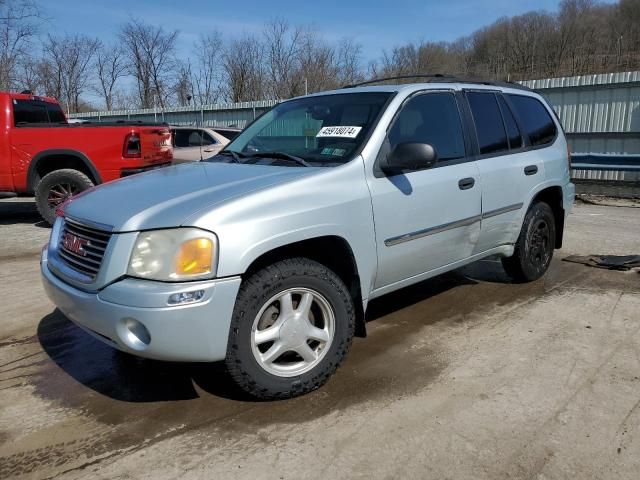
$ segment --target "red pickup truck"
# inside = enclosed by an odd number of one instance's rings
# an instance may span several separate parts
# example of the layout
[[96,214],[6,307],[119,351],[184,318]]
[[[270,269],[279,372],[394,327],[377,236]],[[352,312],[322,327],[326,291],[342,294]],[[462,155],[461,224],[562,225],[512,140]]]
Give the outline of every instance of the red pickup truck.
[[18,93],[0,92],[0,199],[18,195],[35,195],[37,207],[44,219],[51,223],[55,218],[55,208],[69,197],[97,184],[170,164],[173,154],[170,130],[164,125],[131,123],[69,124],[57,101],[47,97],[35,96],[29,92]]

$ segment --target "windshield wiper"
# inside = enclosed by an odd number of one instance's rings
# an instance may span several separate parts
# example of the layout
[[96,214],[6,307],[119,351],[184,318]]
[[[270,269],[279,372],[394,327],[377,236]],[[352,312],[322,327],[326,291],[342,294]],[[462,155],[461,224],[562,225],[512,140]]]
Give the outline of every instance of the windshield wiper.
[[283,152],[277,151],[271,151],[269,152],[259,152],[252,155],[251,154],[251,158],[279,158],[292,161],[300,165],[307,167],[314,167],[312,165],[300,157]]

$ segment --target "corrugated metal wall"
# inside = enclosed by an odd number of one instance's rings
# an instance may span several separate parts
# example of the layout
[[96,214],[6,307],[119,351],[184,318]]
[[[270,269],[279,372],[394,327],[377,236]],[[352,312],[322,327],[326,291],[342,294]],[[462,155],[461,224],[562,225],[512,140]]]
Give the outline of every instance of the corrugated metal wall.
[[556,110],[567,133],[572,152],[579,153],[624,154],[640,154],[640,71],[590,75],[528,81],[522,83],[537,90],[547,97]]
[[618,88],[581,89],[577,88],[555,90],[547,92],[541,90],[556,109],[567,132],[574,133],[599,132],[640,132],[640,84],[636,86],[622,86]]
[[175,125],[235,126],[242,128],[256,117],[279,102],[276,101],[256,101],[249,102],[225,104],[207,105],[200,107],[183,107],[164,109],[148,109],[126,110],[92,112],[68,115],[72,118],[79,118],[102,122],[126,121],[127,120],[147,122],[165,122]]

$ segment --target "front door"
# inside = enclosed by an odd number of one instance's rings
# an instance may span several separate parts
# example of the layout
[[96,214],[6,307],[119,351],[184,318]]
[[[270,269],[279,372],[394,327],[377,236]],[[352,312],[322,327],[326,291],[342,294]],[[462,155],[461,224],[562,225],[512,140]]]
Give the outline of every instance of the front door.
[[429,91],[417,94],[406,102],[391,126],[379,156],[387,154],[400,143],[413,142],[426,143],[433,146],[438,156],[436,167],[390,176],[377,174],[369,180],[373,206],[378,256],[378,271],[375,284],[377,290],[470,257],[480,232],[481,204],[481,188],[476,161],[467,161],[467,150],[457,97],[453,91]]

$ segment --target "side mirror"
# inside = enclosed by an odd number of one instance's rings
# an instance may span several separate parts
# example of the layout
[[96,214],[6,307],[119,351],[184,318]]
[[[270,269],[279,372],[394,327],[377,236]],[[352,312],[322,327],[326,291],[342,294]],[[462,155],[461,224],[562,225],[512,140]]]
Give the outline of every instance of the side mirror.
[[396,146],[380,164],[381,170],[388,174],[397,174],[407,170],[419,170],[433,167],[436,163],[437,159],[437,153],[432,145],[423,143],[401,143]]

